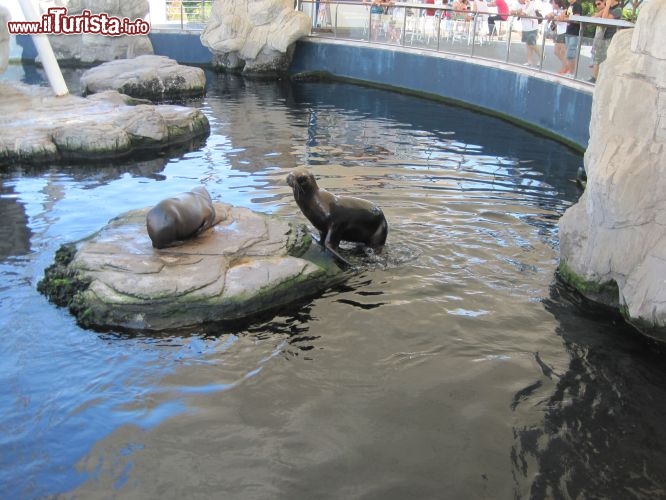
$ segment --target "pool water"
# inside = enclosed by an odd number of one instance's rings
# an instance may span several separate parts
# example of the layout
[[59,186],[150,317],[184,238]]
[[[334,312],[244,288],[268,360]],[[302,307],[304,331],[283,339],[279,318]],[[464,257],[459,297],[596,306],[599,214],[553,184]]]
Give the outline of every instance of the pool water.
[[[7,498],[64,497],[296,499],[515,498],[654,498],[666,495],[665,411],[666,373],[661,352],[609,313],[592,310],[556,282],[559,216],[581,195],[573,181],[582,156],[566,147],[495,118],[420,98],[340,83],[256,81],[210,73],[207,97],[192,103],[208,115],[212,134],[201,147],[177,156],[106,165],[12,166],[0,169],[0,451],[0,483]],[[238,328],[211,326],[192,332],[146,335],[82,330],[67,312],[48,303],[35,289],[59,245],[88,236],[123,211],[147,206],[203,183],[215,199],[305,223],[284,178],[293,168],[311,168],[321,186],[337,194],[363,197],[381,206],[390,224],[386,252],[345,283],[301,304]]]

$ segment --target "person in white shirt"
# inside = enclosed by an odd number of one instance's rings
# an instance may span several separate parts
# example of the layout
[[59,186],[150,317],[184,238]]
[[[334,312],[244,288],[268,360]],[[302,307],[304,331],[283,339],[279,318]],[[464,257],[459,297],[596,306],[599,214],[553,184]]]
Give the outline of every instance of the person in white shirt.
[[485,36],[489,34],[488,25],[489,9],[488,5],[485,0],[474,0],[471,4],[471,9],[472,13],[476,16],[476,25],[477,33],[482,36]]
[[533,0],[518,0],[519,4],[516,9],[512,10],[512,15],[520,17],[522,32],[522,42],[526,44],[526,56],[527,60],[525,66],[538,66],[541,59],[541,53],[540,49],[537,45],[539,22],[537,18],[537,10]]
[[[561,63],[560,69],[558,70],[558,74],[564,74],[567,70],[565,39],[567,23],[559,20],[564,12],[566,11],[567,5],[565,0],[551,0],[552,10],[550,13],[543,16],[550,21],[548,26],[551,31],[555,31],[554,50],[555,55]],[[551,29],[554,25],[555,30]]]

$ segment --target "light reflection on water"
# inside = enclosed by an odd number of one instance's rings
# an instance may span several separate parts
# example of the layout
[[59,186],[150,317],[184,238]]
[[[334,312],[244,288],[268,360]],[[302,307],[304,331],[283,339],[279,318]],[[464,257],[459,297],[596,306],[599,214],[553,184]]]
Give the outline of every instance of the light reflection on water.
[[[202,147],[177,157],[105,166],[10,168],[0,173],[0,206],[5,217],[0,225],[0,331],[3,335],[0,363],[0,481],[9,497],[35,497],[69,492],[79,496],[282,498],[482,498],[607,496],[652,497],[664,494],[663,411],[665,372],[647,345],[608,318],[582,315],[572,298],[553,283],[557,257],[557,218],[579,196],[572,179],[582,157],[556,144],[498,120],[415,98],[342,84],[257,82],[209,74],[210,90],[200,105],[210,119],[213,133]],[[145,206],[204,182],[214,198],[303,222],[284,179],[290,169],[309,165],[327,190],[370,199],[383,208],[391,225],[386,253],[371,259],[367,270],[311,301],[233,332],[213,326],[178,335],[148,336],[90,332],[78,328],[66,311],[52,307],[34,289],[60,244],[85,237],[123,211]]]

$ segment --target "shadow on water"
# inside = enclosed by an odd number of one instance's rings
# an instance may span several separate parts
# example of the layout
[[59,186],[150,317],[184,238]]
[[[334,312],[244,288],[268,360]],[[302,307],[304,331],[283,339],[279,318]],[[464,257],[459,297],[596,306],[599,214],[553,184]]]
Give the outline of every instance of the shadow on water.
[[664,348],[641,336],[623,321],[619,314],[600,308],[596,309],[567,287],[558,283],[552,286],[550,297],[544,300],[544,307],[561,323],[558,332],[570,357],[569,365],[561,371],[547,365],[536,352],[534,358],[542,370],[543,376],[554,383],[554,390],[543,390],[540,380],[515,394],[511,407],[514,412],[524,407],[542,412],[543,420],[535,424],[513,428],[515,443],[511,451],[517,498],[663,498],[666,494],[666,472],[663,467],[666,437],[663,419],[666,414],[666,371],[663,364]]
[[296,357],[315,348],[314,343],[318,336],[308,336],[309,328],[308,324],[311,320],[312,299],[304,299],[299,302],[283,308],[272,310],[263,314],[254,316],[251,320],[237,321],[213,322],[193,327],[170,331],[151,332],[124,331],[117,329],[110,331],[98,331],[100,338],[113,342],[120,341],[137,341],[156,342],[178,338],[206,342],[217,342],[229,336],[246,338],[253,342],[271,341],[280,340],[280,353],[288,357]]

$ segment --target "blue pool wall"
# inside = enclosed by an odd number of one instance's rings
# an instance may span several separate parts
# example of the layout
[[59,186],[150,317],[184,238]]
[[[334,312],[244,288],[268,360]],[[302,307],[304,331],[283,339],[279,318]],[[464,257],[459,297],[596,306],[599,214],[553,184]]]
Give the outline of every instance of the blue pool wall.
[[334,40],[308,39],[298,43],[290,70],[293,73],[321,71],[346,79],[399,89],[449,101],[493,114],[557,138],[580,150],[585,150],[588,143],[592,101],[592,86],[574,81],[564,81],[559,77],[497,62],[438,53],[359,43],[342,43]]
[[[341,79],[393,89],[455,103],[495,115],[555,138],[583,152],[588,145],[592,100],[592,87],[582,83],[499,62],[422,50],[312,37],[307,37],[297,42],[290,70],[290,74],[327,74]],[[168,56],[183,64],[210,65],[212,57],[210,51],[201,44],[199,32],[166,32],[154,31],[149,35],[156,54]],[[11,37],[10,56],[13,60],[33,61],[37,52],[28,36]]]

